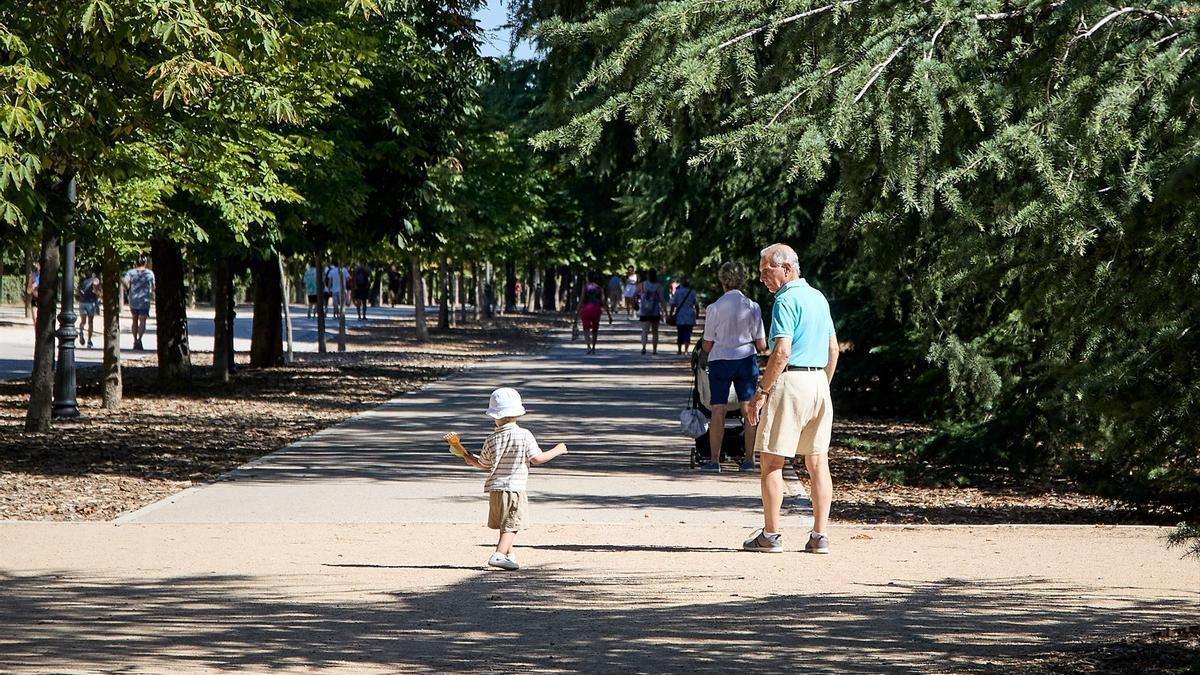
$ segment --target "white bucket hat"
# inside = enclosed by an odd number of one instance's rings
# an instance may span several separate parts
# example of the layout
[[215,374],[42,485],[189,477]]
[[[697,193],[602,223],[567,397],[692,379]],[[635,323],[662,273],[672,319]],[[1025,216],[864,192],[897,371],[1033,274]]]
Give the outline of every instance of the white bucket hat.
[[491,394],[490,403],[486,414],[494,419],[509,417],[517,417],[526,414],[526,410],[523,405],[520,394],[514,389],[505,387],[497,389]]

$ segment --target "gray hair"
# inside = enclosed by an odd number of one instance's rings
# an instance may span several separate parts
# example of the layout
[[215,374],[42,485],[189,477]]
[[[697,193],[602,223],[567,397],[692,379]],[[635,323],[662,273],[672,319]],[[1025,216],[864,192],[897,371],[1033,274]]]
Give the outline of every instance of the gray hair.
[[745,284],[747,275],[745,267],[741,263],[735,262],[726,262],[720,268],[718,274],[719,281],[726,290],[741,289]]
[[779,266],[783,264],[788,264],[795,270],[799,271],[799,264],[798,257],[794,250],[788,245],[780,243],[776,243],[764,248],[760,253],[760,258],[766,258],[772,266]]

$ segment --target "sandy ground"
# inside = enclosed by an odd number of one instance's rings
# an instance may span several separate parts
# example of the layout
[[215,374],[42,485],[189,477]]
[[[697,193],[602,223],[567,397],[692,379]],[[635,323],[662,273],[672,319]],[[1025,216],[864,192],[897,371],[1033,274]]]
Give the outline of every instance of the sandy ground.
[[[564,343],[543,354],[499,359],[433,384],[205,484],[110,522],[0,522],[0,672],[178,672],[281,671],[412,672],[956,672],[1009,670],[1026,663],[1030,654],[1200,622],[1200,565],[1163,546],[1163,528],[1090,526],[835,526],[831,556],[798,553],[809,522],[799,515],[784,519],[785,554],[742,553],[740,543],[759,523],[756,475],[702,476],[687,468],[687,445],[672,431],[686,378],[674,356],[637,358],[628,326],[610,332],[609,350],[589,359],[578,343]],[[486,508],[480,475],[449,455],[439,439],[443,431],[460,430],[470,445],[483,439],[487,392],[498,383],[521,387],[531,413],[526,423],[546,444],[565,439],[573,452],[533,472],[530,494],[535,525],[517,539],[520,572],[486,569],[495,534],[482,526]]]
[[0,670],[126,672],[343,669],[347,672],[507,672],[530,671],[644,672],[719,671],[957,672],[1001,667],[1012,659],[1068,642],[1108,638],[1152,626],[1181,625],[1198,617],[1197,566],[1163,550],[1156,527],[836,527],[834,555],[756,554],[737,551],[743,532],[729,527],[540,525],[518,536],[519,573],[488,570],[483,564],[495,540],[479,525],[400,525],[1,523]]

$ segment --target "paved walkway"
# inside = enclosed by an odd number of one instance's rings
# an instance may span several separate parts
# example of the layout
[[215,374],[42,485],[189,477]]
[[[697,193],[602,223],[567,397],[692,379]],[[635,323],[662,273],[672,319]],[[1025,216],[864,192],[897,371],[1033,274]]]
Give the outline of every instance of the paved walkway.
[[[781,555],[743,554],[739,543],[758,523],[757,474],[698,475],[688,469],[687,440],[676,436],[676,415],[691,385],[681,360],[673,356],[641,357],[633,323],[620,320],[594,357],[566,339],[548,353],[496,361],[429,386],[233,472],[223,481],[193,489],[109,523],[0,523],[0,671],[111,671],[343,670],[349,672],[685,671],[954,672],[982,668],[1033,652],[1200,621],[1200,565],[1162,547],[1162,529],[1134,527],[834,527],[832,556],[795,553],[806,527],[797,515],[784,520],[788,551]],[[482,412],[492,387],[519,387],[531,412],[524,422],[546,446],[565,440],[572,453],[533,471],[530,496],[536,524],[516,539],[522,571],[508,574],[483,568],[495,536],[481,524],[486,510],[480,474],[446,452],[440,434],[455,429],[473,446],[488,432]]]

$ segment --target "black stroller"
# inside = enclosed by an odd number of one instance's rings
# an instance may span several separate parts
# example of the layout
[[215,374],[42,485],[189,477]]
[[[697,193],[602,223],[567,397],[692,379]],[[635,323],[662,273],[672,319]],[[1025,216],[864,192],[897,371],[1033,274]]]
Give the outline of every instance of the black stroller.
[[[741,462],[745,455],[744,443],[745,425],[736,393],[731,389],[726,410],[725,431],[722,442],[721,462]],[[691,354],[691,367],[693,374],[693,385],[691,393],[691,405],[702,413],[704,417],[711,420],[710,392],[707,369],[708,354],[701,349],[702,340],[696,343]],[[710,448],[709,435],[705,433],[695,439],[690,461],[691,469],[710,461]]]

